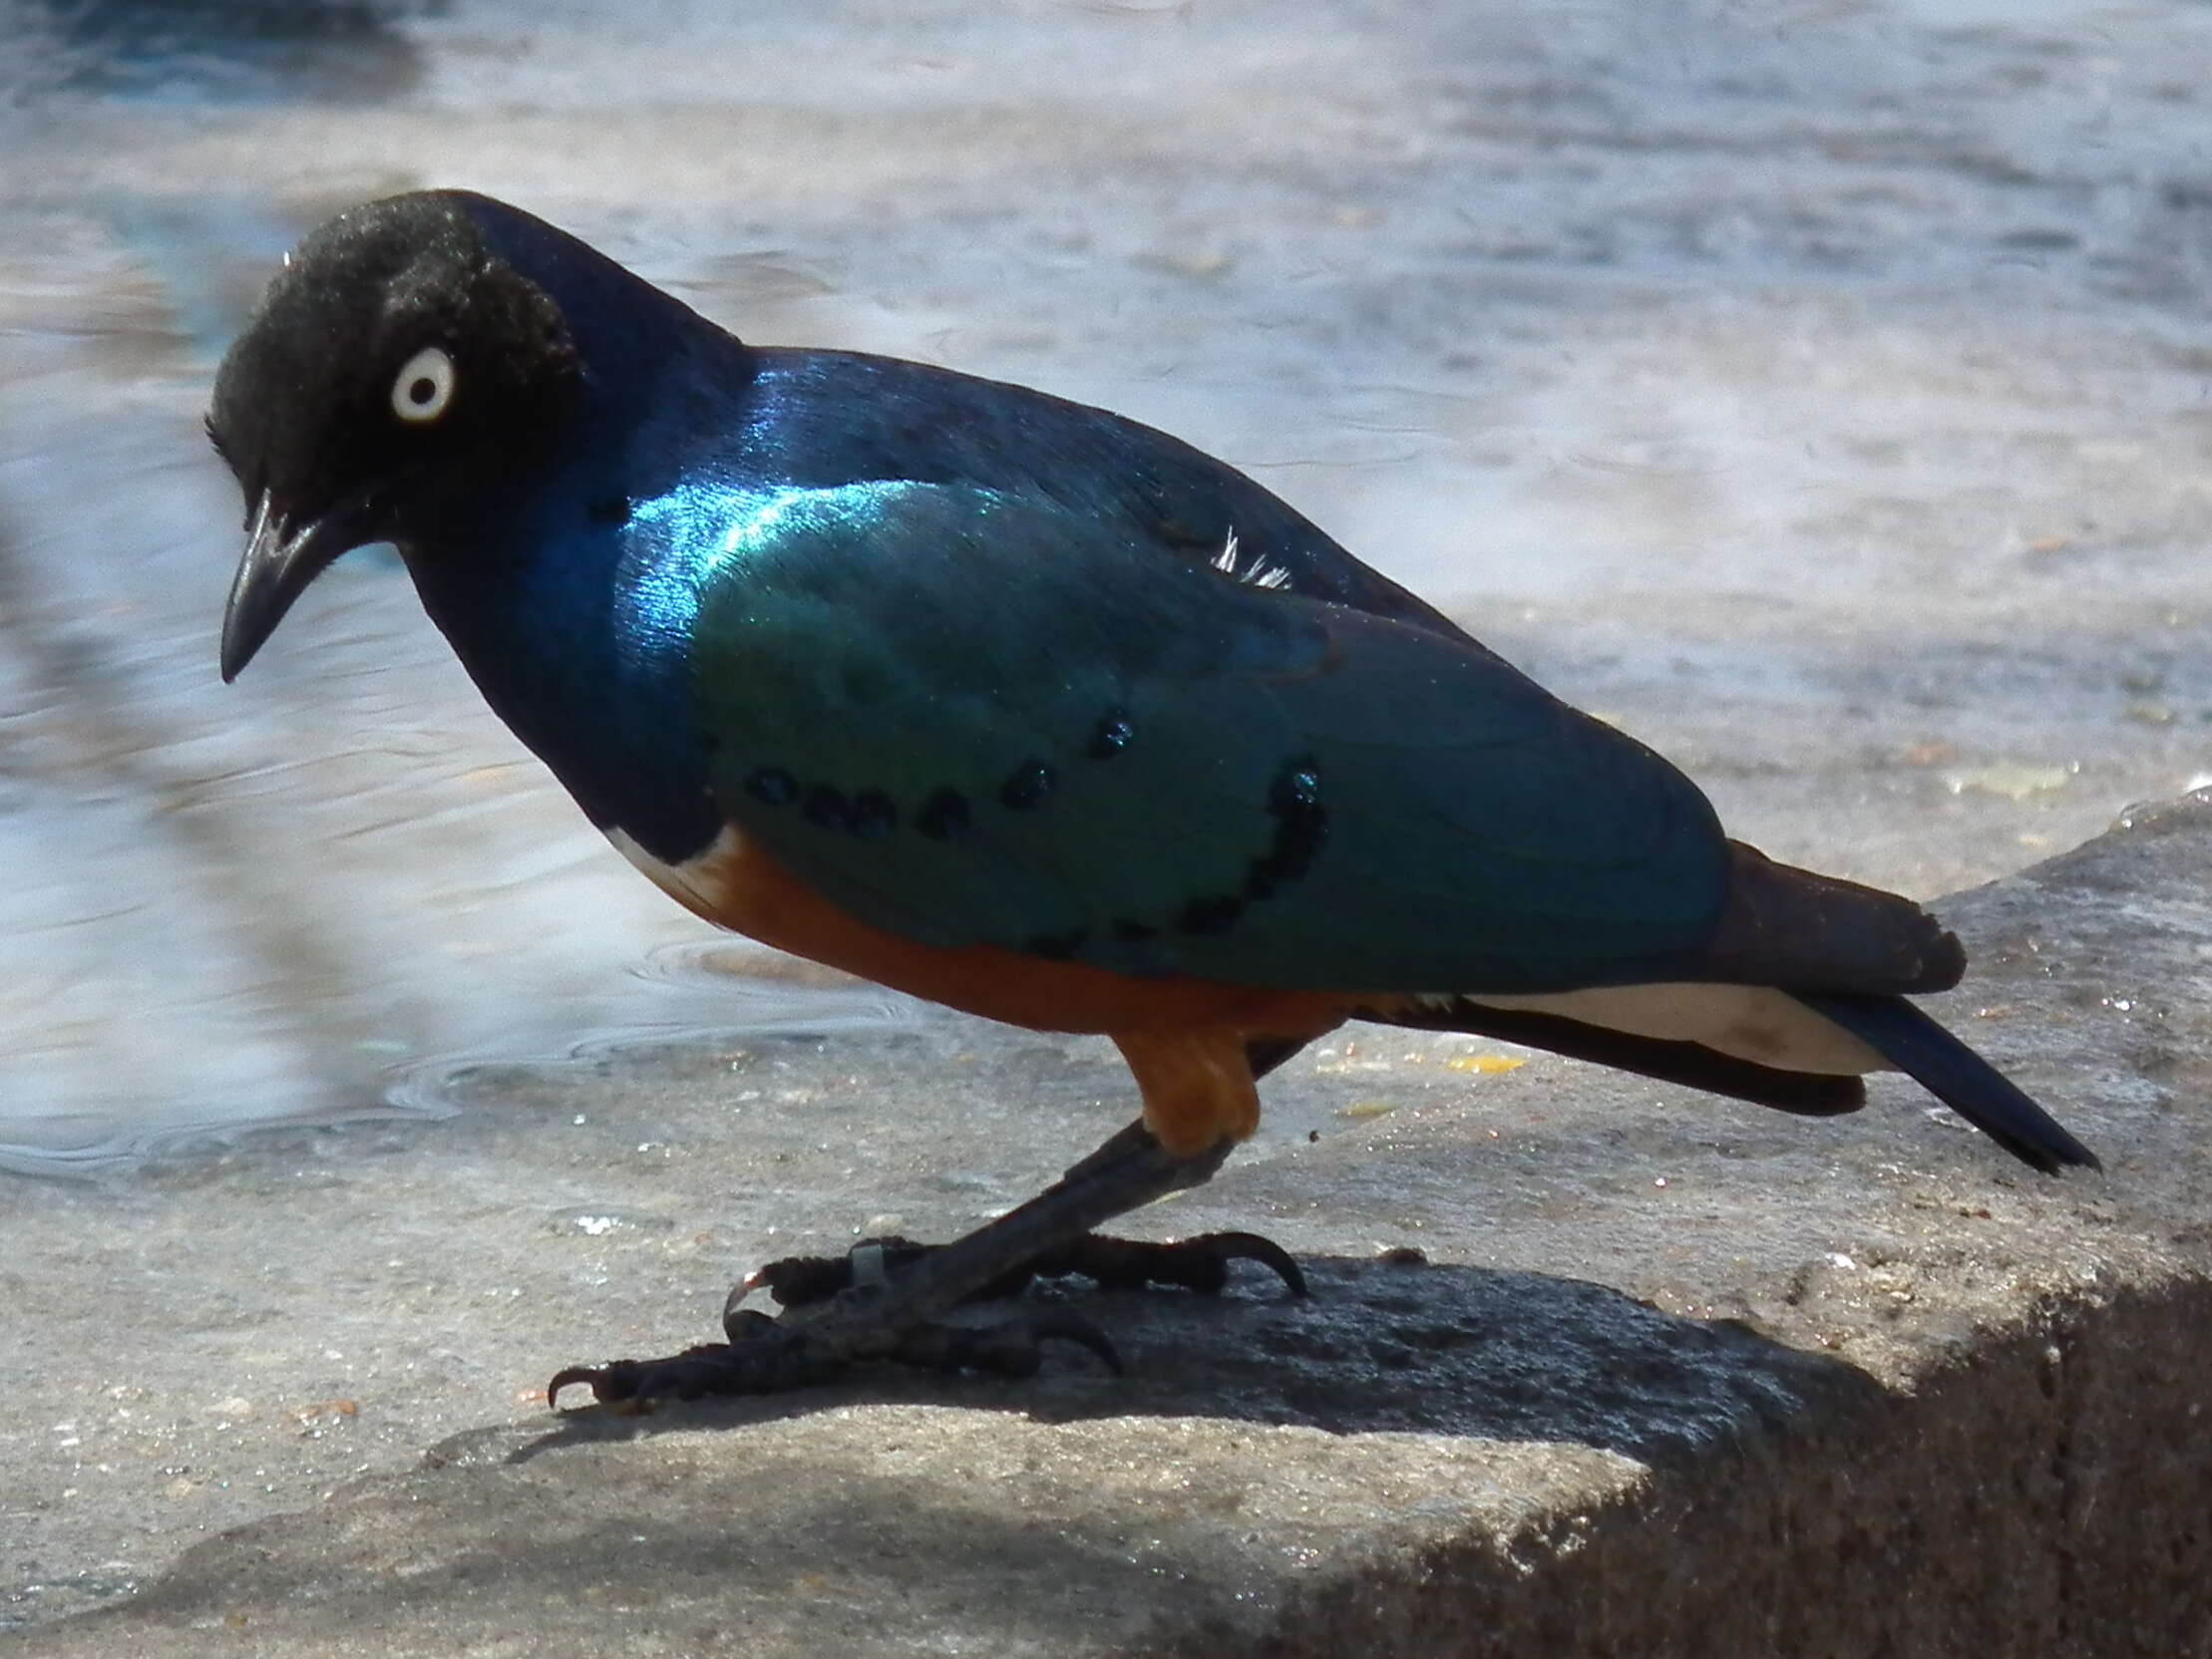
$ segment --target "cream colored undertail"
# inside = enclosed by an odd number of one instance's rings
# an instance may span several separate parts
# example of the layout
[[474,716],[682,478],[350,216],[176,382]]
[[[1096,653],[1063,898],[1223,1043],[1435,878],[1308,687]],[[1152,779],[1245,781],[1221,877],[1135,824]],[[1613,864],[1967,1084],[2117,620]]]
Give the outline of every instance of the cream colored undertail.
[[1536,995],[1466,996],[1453,999],[1482,1006],[1559,1015],[1582,1023],[1655,1039],[1695,1042],[1726,1055],[1776,1069],[1848,1076],[1893,1068],[1876,1050],[1783,991],[1764,987],[1692,983],[1658,983]]

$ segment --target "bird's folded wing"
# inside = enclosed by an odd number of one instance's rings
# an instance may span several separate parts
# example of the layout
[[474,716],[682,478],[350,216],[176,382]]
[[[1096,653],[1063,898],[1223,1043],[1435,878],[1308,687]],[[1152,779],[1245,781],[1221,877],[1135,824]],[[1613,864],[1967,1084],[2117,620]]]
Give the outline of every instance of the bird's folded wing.
[[691,671],[714,747],[713,788],[726,816],[832,900],[873,924],[933,944],[985,943],[1132,972],[1295,988],[1516,990],[1692,976],[1726,899],[1728,852],[1709,806],[1692,784],[1642,745],[1562,704],[1478,646],[1217,570],[1119,525],[1032,498],[949,485],[879,484],[755,497],[734,505],[697,582]]

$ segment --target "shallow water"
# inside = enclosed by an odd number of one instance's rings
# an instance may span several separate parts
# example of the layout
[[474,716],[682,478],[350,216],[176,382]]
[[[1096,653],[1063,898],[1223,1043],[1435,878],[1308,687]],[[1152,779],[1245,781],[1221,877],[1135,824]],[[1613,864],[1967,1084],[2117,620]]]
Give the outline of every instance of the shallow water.
[[2212,770],[2212,655],[2205,650],[2212,226],[2212,11],[2176,6],[1481,7],[1003,3],[922,18],[859,5],[90,5],[13,1],[0,83],[0,1165],[83,1173],[250,1123],[437,1109],[447,1058],[542,1053],[637,1030],[935,1018],[883,992],[695,966],[709,936],[615,858],[474,697],[388,557],[357,553],[318,585],[237,687],[215,679],[214,629],[238,538],[236,494],[196,431],[213,362],[281,249],[332,208],[430,181],[488,188],[563,221],[751,338],[892,350],[1121,408],[1237,461],[1561,690],[1677,754],[1769,850],[1932,894],[2028,862]]

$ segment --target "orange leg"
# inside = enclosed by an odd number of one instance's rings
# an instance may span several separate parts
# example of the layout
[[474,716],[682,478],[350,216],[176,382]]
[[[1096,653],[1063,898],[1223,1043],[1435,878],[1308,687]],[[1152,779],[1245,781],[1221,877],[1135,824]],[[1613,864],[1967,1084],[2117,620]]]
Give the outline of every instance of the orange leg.
[[1117,1034],[1114,1038],[1139,1086],[1145,1125],[1173,1158],[1190,1159],[1224,1144],[1233,1145],[1249,1138],[1259,1125],[1260,1105],[1243,1032],[1217,1029],[1165,1030]]

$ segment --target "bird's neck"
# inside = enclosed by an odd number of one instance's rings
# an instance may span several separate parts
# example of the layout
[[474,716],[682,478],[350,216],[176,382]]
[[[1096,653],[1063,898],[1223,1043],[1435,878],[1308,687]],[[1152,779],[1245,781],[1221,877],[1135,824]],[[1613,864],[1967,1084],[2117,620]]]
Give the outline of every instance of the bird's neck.
[[653,855],[677,863],[711,841],[721,825],[706,796],[705,752],[689,678],[687,641],[639,627],[634,573],[625,570],[618,522],[566,490],[543,493],[520,516],[498,527],[482,525],[469,546],[403,547],[425,606],[496,713],[556,775],[596,827],[621,830]]

